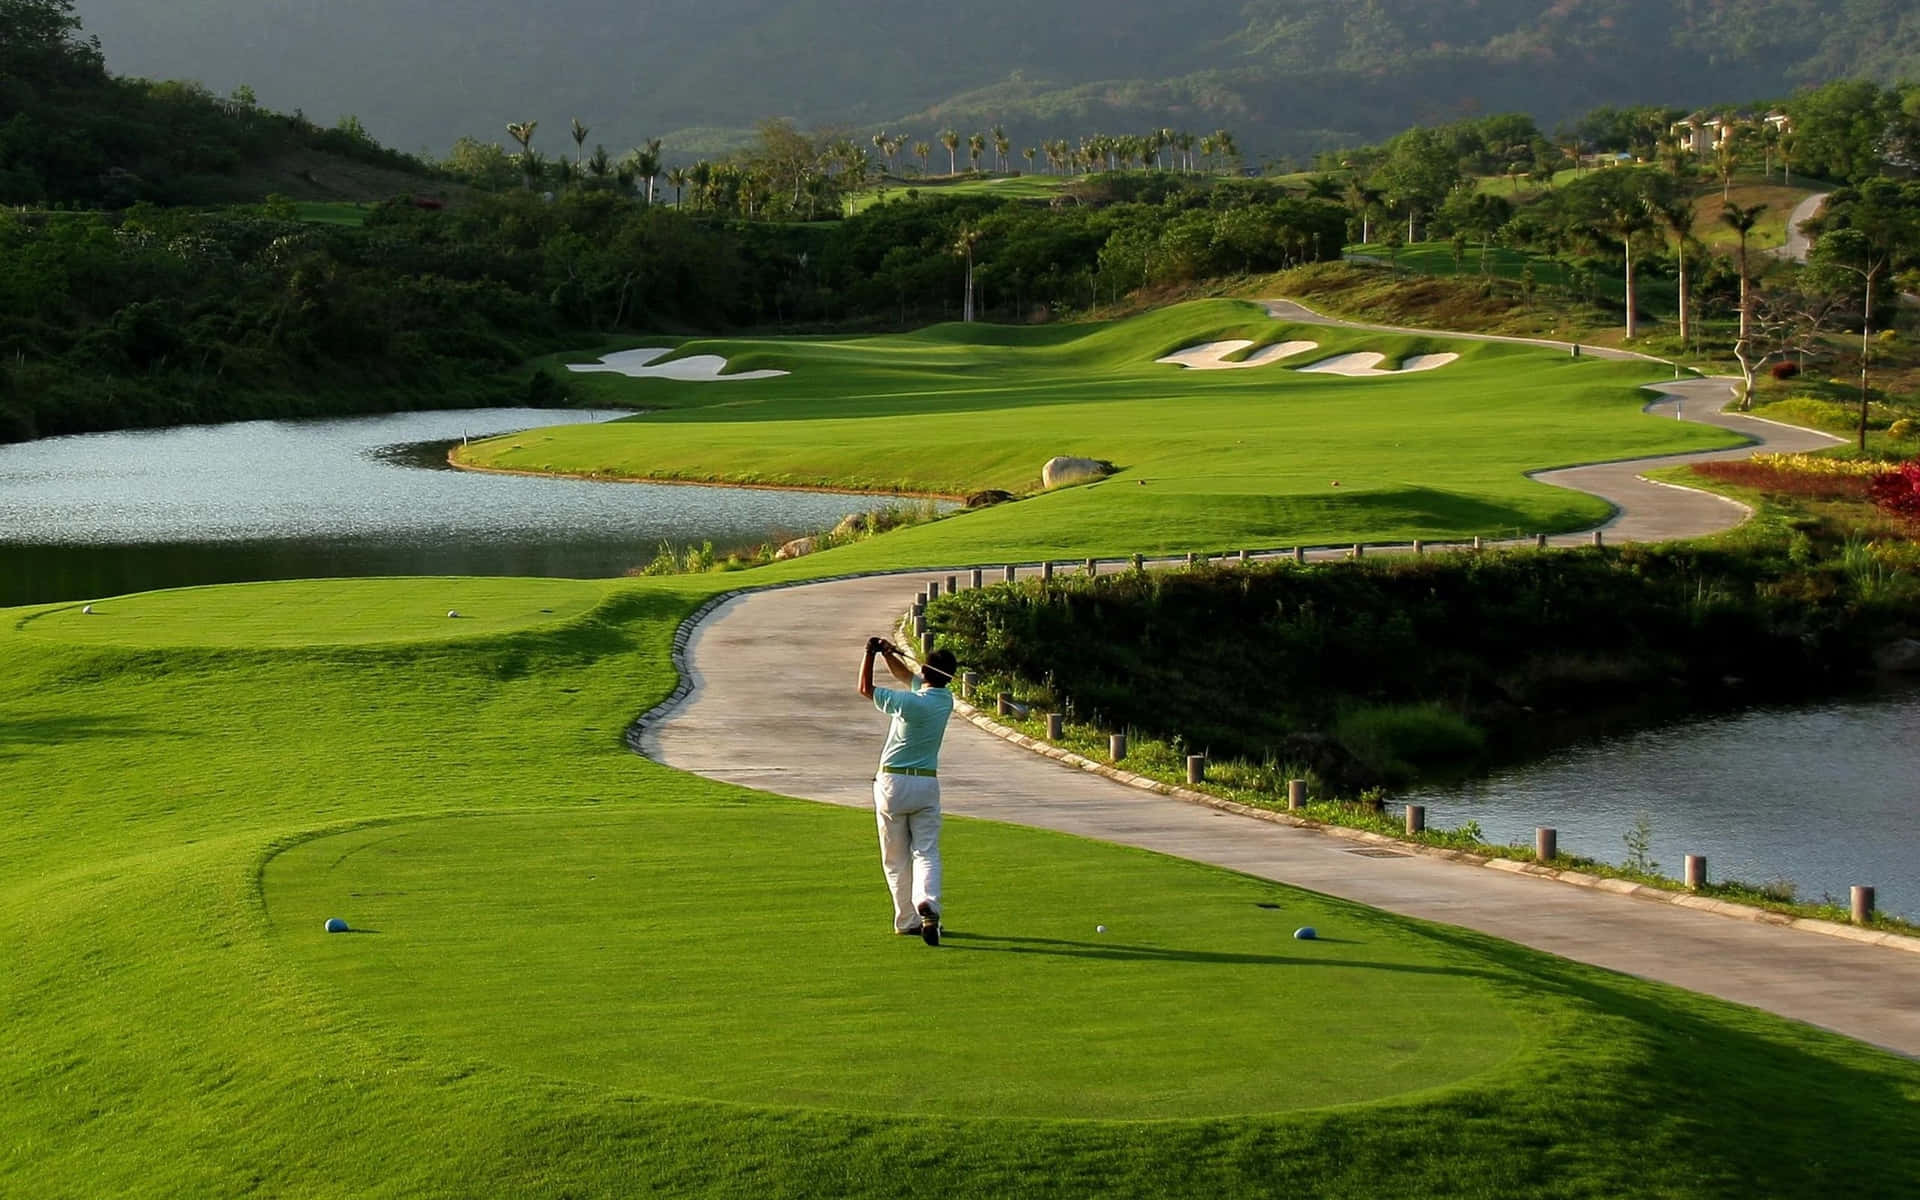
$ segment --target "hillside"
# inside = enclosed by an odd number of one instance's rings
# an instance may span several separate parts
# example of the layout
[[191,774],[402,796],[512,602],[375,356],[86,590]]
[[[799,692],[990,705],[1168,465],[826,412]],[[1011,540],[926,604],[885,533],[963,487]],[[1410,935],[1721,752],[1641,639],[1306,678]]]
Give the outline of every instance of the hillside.
[[1920,2],[1891,0],[1835,6],[1812,0],[1254,0],[1234,6],[1190,0],[976,0],[962,12],[923,0],[662,0],[642,7],[603,0],[554,0],[534,11],[502,0],[455,0],[432,6],[349,0],[318,6],[287,0],[81,1],[77,8],[118,72],[200,79],[219,92],[247,82],[271,105],[306,108],[326,121],[355,112],[388,144],[441,149],[463,134],[497,141],[506,120],[541,119],[548,151],[570,150],[562,130],[577,115],[611,148],[666,135],[670,153],[709,149],[763,117],[786,114],[805,124],[906,127],[917,137],[1003,122],[1016,140],[1162,126],[1233,129],[1249,154],[1293,153],[1381,137],[1416,121],[1519,108],[1547,123],[1600,104],[1696,102],[1781,94],[1802,83],[1858,73],[1890,81],[1920,68]]

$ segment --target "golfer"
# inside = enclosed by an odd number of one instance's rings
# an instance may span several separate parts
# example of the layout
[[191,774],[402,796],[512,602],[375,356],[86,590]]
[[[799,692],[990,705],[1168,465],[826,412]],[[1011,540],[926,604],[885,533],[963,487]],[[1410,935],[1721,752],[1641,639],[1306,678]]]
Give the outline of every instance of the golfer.
[[[939,946],[941,867],[938,842],[941,822],[937,759],[954,702],[947,687],[957,666],[952,652],[942,649],[931,653],[918,676],[909,668],[895,645],[881,638],[869,638],[859,675],[859,693],[892,718],[873,789],[883,868],[893,900],[895,934],[919,934],[928,946]],[[881,656],[891,674],[904,688],[875,688],[873,681],[874,658]]]

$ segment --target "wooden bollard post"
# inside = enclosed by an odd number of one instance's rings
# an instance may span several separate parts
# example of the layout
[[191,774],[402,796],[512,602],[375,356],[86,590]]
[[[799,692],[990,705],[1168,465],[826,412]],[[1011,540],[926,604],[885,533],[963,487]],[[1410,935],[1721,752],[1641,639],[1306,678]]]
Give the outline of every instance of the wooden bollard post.
[[1536,827],[1535,850],[1537,860],[1543,863],[1551,862],[1557,855],[1557,831],[1550,827]]
[[931,580],[926,585],[925,594],[928,601],[939,597],[940,593],[940,583],[936,580]]
[[1412,553],[1417,556],[1424,554],[1425,549],[1424,542],[1420,539],[1414,539],[1412,543]]
[[1290,779],[1287,784],[1288,796],[1288,807],[1290,811],[1299,811],[1305,808],[1307,792],[1306,780],[1301,779]]
[[1188,784],[1195,785],[1204,782],[1207,759],[1205,755],[1188,755],[1187,760],[1187,772],[1186,776]]
[[1483,541],[1481,536],[1477,535],[1472,538],[1471,549],[1476,552],[1483,550]]
[[920,660],[923,664],[934,651],[934,635],[930,632],[921,632],[920,637],[920,651],[919,656]]
[[983,585],[983,573],[981,569],[976,568],[970,572],[970,586],[974,589],[980,589]]
[[922,593],[916,593],[913,598],[913,602],[911,607],[911,611],[916,614],[925,612],[927,604],[926,596]]
[[1595,528],[1591,535],[1591,543],[1594,548],[1598,549],[1604,546],[1603,534],[1601,530]]
[[927,630],[927,622],[924,610],[915,612],[912,622],[913,631],[916,638],[924,635]]
[[1052,561],[1042,561],[1041,568],[1041,577],[1043,581],[1052,581],[1054,573],[1054,565]]
[[1085,573],[1089,576],[1095,576],[1098,572],[1098,560],[1092,557],[1085,559]]
[[1405,814],[1405,827],[1407,835],[1416,835],[1425,831],[1426,825],[1425,805],[1407,804]]
[[1705,885],[1707,881],[1707,865],[1705,856],[1693,854],[1689,854],[1684,857],[1684,881],[1687,888],[1696,890]]
[[1304,546],[1297,546],[1293,548],[1293,561],[1297,564],[1304,564],[1306,561],[1306,550]]
[[1045,720],[1046,738],[1051,741],[1059,741],[1062,734],[1062,714],[1055,712],[1046,713]]
[[1187,552],[1185,560],[1185,564],[1187,568],[1192,569],[1197,565],[1198,557],[1195,552]]
[[1364,544],[1360,543],[1355,543],[1351,549],[1350,555],[1352,559],[1357,560],[1363,558],[1365,550]]
[[947,593],[951,595],[957,593],[959,589],[958,584],[958,578],[955,574],[947,576],[945,584]]
[[1139,553],[1134,553],[1131,559],[1132,569],[1137,572],[1144,570],[1145,564],[1143,555]]
[[1244,548],[1238,551],[1237,557],[1238,565],[1244,567],[1248,565],[1250,561],[1250,552]]
[[1003,568],[1004,574],[1004,582],[1009,583],[1015,582],[1017,575],[1017,570],[1015,565],[1009,564]]
[[1127,735],[1123,733],[1112,733],[1109,740],[1110,756],[1111,761],[1118,762],[1124,760],[1127,755]]
[[1851,918],[1853,923],[1864,925],[1871,922],[1875,907],[1875,890],[1874,886],[1854,885],[1850,888]]
[[961,692],[963,699],[972,699],[977,683],[977,674],[970,669],[961,673]]
[[1001,692],[997,694],[996,707],[997,714],[1001,716],[1010,715],[1012,706],[1012,697],[1010,692]]
[[1548,547],[1548,535],[1545,533],[1540,533],[1536,535],[1536,547],[1540,549],[1544,549]]

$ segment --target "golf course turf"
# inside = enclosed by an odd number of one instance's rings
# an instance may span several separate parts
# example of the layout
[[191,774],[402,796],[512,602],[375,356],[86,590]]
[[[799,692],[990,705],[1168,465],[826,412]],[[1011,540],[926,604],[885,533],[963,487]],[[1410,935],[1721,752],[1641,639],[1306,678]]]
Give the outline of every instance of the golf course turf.
[[[1013,827],[950,821],[952,946],[936,952],[889,934],[868,816],[712,783],[635,758],[620,742],[624,723],[671,689],[671,631],[707,595],[740,576],[611,583],[486,581],[502,614],[577,603],[544,625],[449,640],[407,614],[444,612],[466,581],[386,580],[394,637],[359,646],[325,645],[306,620],[362,585],[334,580],[284,585],[249,635],[283,649],[207,648],[195,609],[141,596],[114,603],[149,614],[123,645],[79,644],[32,632],[31,609],[0,614],[0,788],[9,832],[0,855],[0,1190],[19,1195],[927,1195],[1374,1194],[1713,1195],[1898,1194],[1911,1184],[1920,1065],[1750,1010],[1192,864]],[[256,609],[238,588],[207,590],[210,615]],[[368,933],[323,934],[335,915]],[[1329,940],[1292,941],[1302,923]]]
[[[1525,472],[1558,465],[1738,445],[1727,431],[1643,414],[1652,396],[1637,386],[1664,373],[1656,364],[1571,359],[1548,349],[1273,322],[1255,304],[1203,300],[1108,324],[1027,328],[945,324],[911,334],[845,338],[684,342],[676,353],[726,356],[731,371],[783,368],[790,376],[731,383],[690,383],[600,375],[572,376],[568,386],[597,401],[660,409],[606,425],[554,427],[473,443],[459,461],[485,467],[617,477],[734,482],[965,495],[989,487],[1021,493],[1037,486],[1042,463],[1061,453],[1111,461],[1122,469],[1113,479],[889,536],[862,564],[912,566],[1060,555],[1225,549],[1253,545],[1521,534],[1582,528],[1609,516],[1602,500],[1526,480]],[[1282,363],[1235,371],[1192,371],[1153,360],[1187,346],[1236,338],[1256,343],[1313,340],[1319,348]],[[1288,369],[1344,353],[1383,353],[1390,367],[1415,354],[1458,352],[1459,362],[1408,377],[1350,378]]]
[[1913,1195],[1920,1064],[1757,1011],[1210,867],[1039,831],[954,818],[947,823],[949,945],[891,936],[870,813],[805,803],[672,771],[626,750],[625,725],[673,690],[672,634],[707,598],[730,588],[895,565],[1277,541],[1565,527],[1605,515],[1603,504],[1520,478],[1553,463],[1724,444],[1720,432],[1640,415],[1645,366],[1563,361],[1546,351],[1312,330],[1324,353],[1461,351],[1461,362],[1409,380],[1295,376],[1281,367],[1184,374],[1151,358],[1201,340],[1290,336],[1252,307],[1216,302],[1095,329],[938,328],[905,338],[687,345],[794,376],[739,385],[582,378],[667,410],[615,426],[500,439],[501,463],[963,490],[1027,481],[1051,453],[1089,452],[1126,468],[1116,479],[933,523],[754,572],[627,580],[338,580],[191,589],[0,613],[0,1196],[73,1196],[1565,1196]]

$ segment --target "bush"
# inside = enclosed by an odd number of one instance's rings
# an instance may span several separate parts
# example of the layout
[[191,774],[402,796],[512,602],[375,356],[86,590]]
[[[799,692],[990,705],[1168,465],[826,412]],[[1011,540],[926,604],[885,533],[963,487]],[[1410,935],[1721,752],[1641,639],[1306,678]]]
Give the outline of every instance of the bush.
[[1395,780],[1411,779],[1418,765],[1466,759],[1475,755],[1484,747],[1485,735],[1459,714],[1432,702],[1423,704],[1374,706],[1350,710],[1335,721],[1333,735],[1354,758],[1384,777]]
[[1888,437],[1894,440],[1908,440],[1914,438],[1920,431],[1920,424],[1909,418],[1902,418],[1892,422],[1887,431]]
[[1791,361],[1783,361],[1774,364],[1770,369],[1770,373],[1773,379],[1782,381],[1797,377],[1801,372],[1799,365]]

